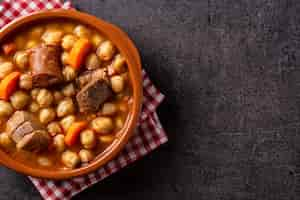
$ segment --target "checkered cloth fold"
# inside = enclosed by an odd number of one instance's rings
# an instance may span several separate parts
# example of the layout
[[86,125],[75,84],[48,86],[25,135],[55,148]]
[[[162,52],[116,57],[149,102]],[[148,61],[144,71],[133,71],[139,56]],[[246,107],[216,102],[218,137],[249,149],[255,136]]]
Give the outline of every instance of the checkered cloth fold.
[[[135,133],[123,150],[115,159],[111,161],[101,168],[94,172],[84,176],[62,181],[58,181],[48,180],[31,177],[29,177],[44,199],[53,200],[67,200],[85,189],[98,182],[121,169],[122,168],[144,156],[168,140],[167,135],[166,135],[157,115],[156,110],[157,106],[163,101],[164,96],[152,83],[147,74],[143,70],[143,91],[144,97],[142,110],[138,126]],[[59,0],[34,0],[30,1],[26,0],[4,0],[0,5],[0,27],[2,27],[6,24],[19,16],[27,14],[37,10],[58,8],[71,9],[72,7],[71,2],[69,1],[63,3]]]

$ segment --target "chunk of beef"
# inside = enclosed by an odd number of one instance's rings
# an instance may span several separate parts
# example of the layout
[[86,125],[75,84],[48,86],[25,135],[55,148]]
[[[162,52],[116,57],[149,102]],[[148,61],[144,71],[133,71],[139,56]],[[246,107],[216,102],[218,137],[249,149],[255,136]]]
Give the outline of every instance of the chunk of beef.
[[36,47],[30,51],[30,65],[32,72],[32,79],[33,87],[47,87],[59,83],[63,80],[63,78],[61,70],[61,60],[60,62],[61,49],[59,46],[47,45],[43,44]]
[[98,69],[86,71],[81,74],[76,80],[77,84],[79,87],[80,88],[84,87],[86,84],[92,80],[99,79],[108,80],[107,76],[107,72],[105,68],[100,68],[102,69]]
[[47,132],[48,131],[40,130],[36,130],[31,133],[24,136],[17,144],[17,148],[29,151],[39,151],[44,149],[47,148],[50,142],[50,137]]
[[104,80],[100,79],[96,79],[98,80],[93,80],[89,83],[83,87],[77,95],[76,98],[79,108],[80,112],[86,113],[89,112],[95,112],[99,110],[100,105],[104,103],[107,99],[111,97],[113,93],[111,89],[107,83]]
[[24,111],[16,111],[9,119],[6,124],[6,131],[10,134],[11,134],[22,124],[26,121],[33,121],[34,119],[33,115],[31,113]]
[[24,111],[16,111],[8,121],[6,126],[6,130],[12,139],[17,143],[17,147],[26,150],[32,150],[39,151],[44,149],[48,147],[48,145],[50,138],[48,134],[43,126],[34,115],[28,112]]

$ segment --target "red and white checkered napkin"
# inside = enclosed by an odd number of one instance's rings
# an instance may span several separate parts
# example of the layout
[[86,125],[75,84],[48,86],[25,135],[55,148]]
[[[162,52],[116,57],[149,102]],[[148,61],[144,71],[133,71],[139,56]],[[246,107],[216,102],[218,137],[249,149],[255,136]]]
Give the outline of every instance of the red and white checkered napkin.
[[[167,141],[168,139],[161,125],[156,112],[157,106],[163,101],[164,97],[160,92],[152,83],[144,70],[143,72],[143,95],[144,93],[143,105],[138,127],[135,134],[120,154],[113,160],[108,163],[103,167],[94,172],[82,177],[77,177],[69,180],[61,181],[55,181],[35,178],[33,177],[29,177],[44,199],[53,200],[66,200],[108,176],[116,172],[127,165],[142,157]],[[71,4],[69,1],[61,4],[60,0],[34,0],[30,1],[26,0],[4,0],[0,5],[0,27],[4,26],[7,23],[19,16],[27,14],[31,12],[43,9],[62,8],[71,9]]]

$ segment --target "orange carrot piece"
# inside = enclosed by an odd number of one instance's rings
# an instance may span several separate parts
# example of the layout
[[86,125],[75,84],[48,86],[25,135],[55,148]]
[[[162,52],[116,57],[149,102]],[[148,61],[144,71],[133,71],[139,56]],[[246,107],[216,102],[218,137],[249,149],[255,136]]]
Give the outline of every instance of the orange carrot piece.
[[17,48],[16,44],[11,42],[12,43],[7,43],[2,45],[2,49],[5,55],[7,55],[11,54],[15,52]]
[[81,131],[87,126],[87,122],[83,121],[79,121],[81,122],[74,122],[69,128],[65,137],[65,143],[69,146],[71,146],[75,144],[77,139],[78,138]]
[[72,67],[76,69],[79,69],[81,65],[84,60],[84,59],[90,50],[92,46],[88,39],[82,38],[78,40],[77,40],[71,50],[69,55],[69,59],[68,62],[71,66]]
[[10,99],[9,98],[16,89],[17,89],[18,83],[19,78],[21,74],[21,73],[16,71],[9,74],[5,77],[4,78],[0,83],[0,99],[6,100]]

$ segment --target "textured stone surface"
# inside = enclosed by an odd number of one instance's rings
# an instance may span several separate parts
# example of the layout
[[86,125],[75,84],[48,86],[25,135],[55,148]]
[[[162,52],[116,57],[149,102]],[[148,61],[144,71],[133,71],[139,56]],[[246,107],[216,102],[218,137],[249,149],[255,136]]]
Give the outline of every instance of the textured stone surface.
[[[144,66],[155,83],[168,96],[158,112],[170,138],[170,142],[146,157],[80,194],[75,199],[145,199],[167,199],[208,200],[212,199],[233,200],[286,200],[299,199],[298,177],[300,130],[300,59],[300,0],[147,0],[143,1],[131,0],[76,0],[75,4],[78,8],[116,24],[125,30],[135,42],[141,53]],[[4,168],[0,168],[0,199],[41,199],[28,179]]]

